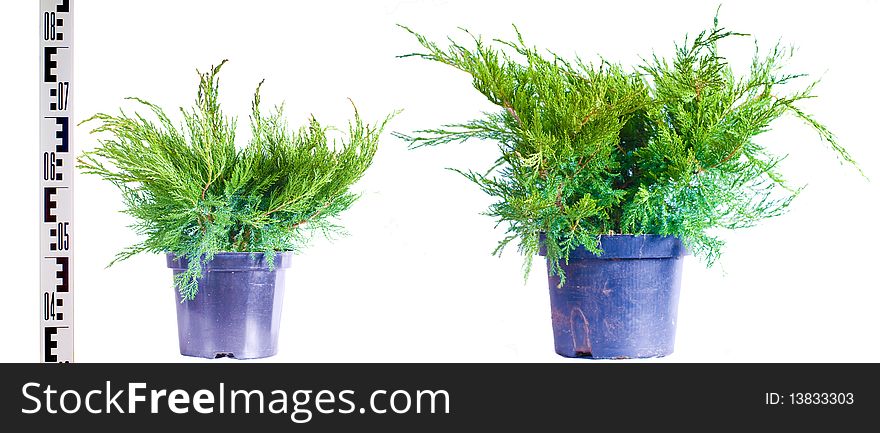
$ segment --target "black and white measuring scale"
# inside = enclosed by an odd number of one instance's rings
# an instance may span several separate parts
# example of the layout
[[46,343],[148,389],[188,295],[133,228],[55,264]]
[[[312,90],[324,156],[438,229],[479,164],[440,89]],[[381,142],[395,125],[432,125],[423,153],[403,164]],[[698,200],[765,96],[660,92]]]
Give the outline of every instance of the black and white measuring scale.
[[73,11],[72,0],[40,0],[40,81],[40,144],[40,313],[40,362],[73,362],[73,171],[74,165],[73,142]]

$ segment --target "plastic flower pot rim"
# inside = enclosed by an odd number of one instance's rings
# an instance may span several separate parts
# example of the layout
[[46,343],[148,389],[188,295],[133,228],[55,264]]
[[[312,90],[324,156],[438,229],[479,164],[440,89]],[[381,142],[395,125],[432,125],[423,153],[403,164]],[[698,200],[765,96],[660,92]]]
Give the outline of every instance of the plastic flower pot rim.
[[[647,234],[640,235],[623,234],[599,235],[599,247],[602,251],[601,255],[594,254],[581,245],[570,252],[568,260],[581,260],[630,259],[644,259],[678,257],[689,254],[679,238],[674,236]],[[540,256],[546,256],[545,233],[541,232],[539,236],[539,252]]]
[[[212,260],[202,260],[202,267],[203,271],[227,271],[250,270],[269,270],[269,259],[265,252],[219,252],[214,254]],[[290,268],[294,252],[290,251],[279,251],[274,253],[274,268]],[[172,269],[186,269],[190,260],[184,256],[179,256],[172,252],[166,252],[168,267]]]

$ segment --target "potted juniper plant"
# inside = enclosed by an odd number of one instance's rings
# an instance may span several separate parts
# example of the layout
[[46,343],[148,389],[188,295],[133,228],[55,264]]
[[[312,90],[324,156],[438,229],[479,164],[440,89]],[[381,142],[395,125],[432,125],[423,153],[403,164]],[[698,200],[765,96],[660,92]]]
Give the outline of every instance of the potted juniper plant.
[[459,171],[497,201],[486,211],[508,230],[496,249],[496,255],[514,240],[524,257],[526,274],[536,253],[546,257],[556,352],[565,357],[630,358],[665,356],[673,351],[683,256],[690,252],[712,265],[724,245],[716,229],[739,229],[782,213],[801,189],[788,185],[777,170],[782,157],[772,154],[766,143],[754,139],[784,115],[793,115],[818,133],[843,162],[855,163],[824,126],[798,107],[798,102],[811,97],[814,83],[799,87],[795,81],[803,76],[781,71],[792,51],[777,46],[764,55],[756,55],[746,75],[737,77],[715,47],[720,40],[741,35],[718,27],[717,18],[714,26],[676,48],[672,60],[653,56],[633,72],[603,60],[597,64],[564,58],[526,45],[517,30],[515,40],[487,42],[469,34],[471,44],[442,47],[409,29],[425,51],[408,55],[446,64],[471,76],[474,87],[499,109],[475,120],[400,136],[416,148],[479,138],[497,143],[500,155],[488,172]]
[[236,119],[225,116],[218,101],[218,73],[225,62],[200,75],[196,105],[190,110],[181,109],[184,121],[178,128],[160,107],[133,97],[155,115],[155,122],[140,114],[98,114],[85,121],[98,123],[93,132],[102,136],[96,149],[84,152],[77,162],[80,169],[109,181],[121,190],[126,212],[136,220],[132,227],[144,240],[119,253],[114,262],[142,252],[166,253],[180,301],[177,306],[180,351],[183,355],[205,357],[260,358],[275,355],[284,290],[284,270],[292,264],[294,254],[316,233],[335,234],[342,229],[332,221],[358,197],[349,190],[371,164],[385,121],[375,125],[364,124],[356,109],[346,137],[339,142],[328,139],[328,130],[312,117],[307,125],[295,131],[288,127],[280,106],[265,115],[260,108],[260,83],[253,99],[250,121],[251,138],[246,146],[236,146]]

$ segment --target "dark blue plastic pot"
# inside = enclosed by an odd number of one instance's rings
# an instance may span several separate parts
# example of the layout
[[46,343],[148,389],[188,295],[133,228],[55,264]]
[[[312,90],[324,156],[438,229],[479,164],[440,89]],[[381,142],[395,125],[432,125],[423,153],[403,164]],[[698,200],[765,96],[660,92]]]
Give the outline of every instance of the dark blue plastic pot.
[[602,256],[596,256],[581,246],[571,253],[568,263],[560,262],[567,281],[559,288],[559,276],[549,276],[552,321],[556,353],[566,357],[612,358],[640,358],[665,356],[673,353],[683,257],[686,251],[680,240],[674,237],[651,235],[613,235],[600,237]]
[[[203,264],[202,277],[199,281],[199,290],[194,300],[182,302],[176,292],[178,328],[180,351],[182,355],[209,358],[228,357],[242,359],[270,357],[276,354],[285,283],[284,274],[292,259],[292,253],[275,253],[273,270],[269,269],[267,259],[263,253],[216,253],[213,259]],[[176,276],[187,269],[188,261],[169,253],[166,258],[168,266]]]

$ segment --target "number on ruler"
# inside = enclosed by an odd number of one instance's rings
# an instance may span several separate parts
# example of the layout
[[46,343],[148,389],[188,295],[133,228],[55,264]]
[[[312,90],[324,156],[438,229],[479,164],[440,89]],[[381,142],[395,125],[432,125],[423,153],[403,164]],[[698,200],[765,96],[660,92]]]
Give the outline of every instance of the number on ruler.
[[49,230],[50,236],[55,237],[55,242],[50,244],[50,250],[55,251],[64,251],[69,250],[69,235],[68,230],[69,226],[69,222],[58,222],[57,227]]
[[69,222],[59,222],[58,225],[58,236],[57,234],[58,249],[62,251],[69,249],[69,236],[68,232]]
[[56,300],[54,292],[44,292],[44,320],[55,320],[56,316],[55,310]]
[[56,17],[55,12],[44,12],[44,40],[51,41],[56,41]]
[[58,160],[55,155],[55,152],[44,152],[43,159],[43,176],[44,180],[49,180],[53,181],[56,180],[56,168]]
[[55,110],[60,111],[67,110],[70,85],[68,81],[61,81],[57,83],[57,87],[50,90],[50,96],[55,98],[55,102],[50,102],[50,110]]

